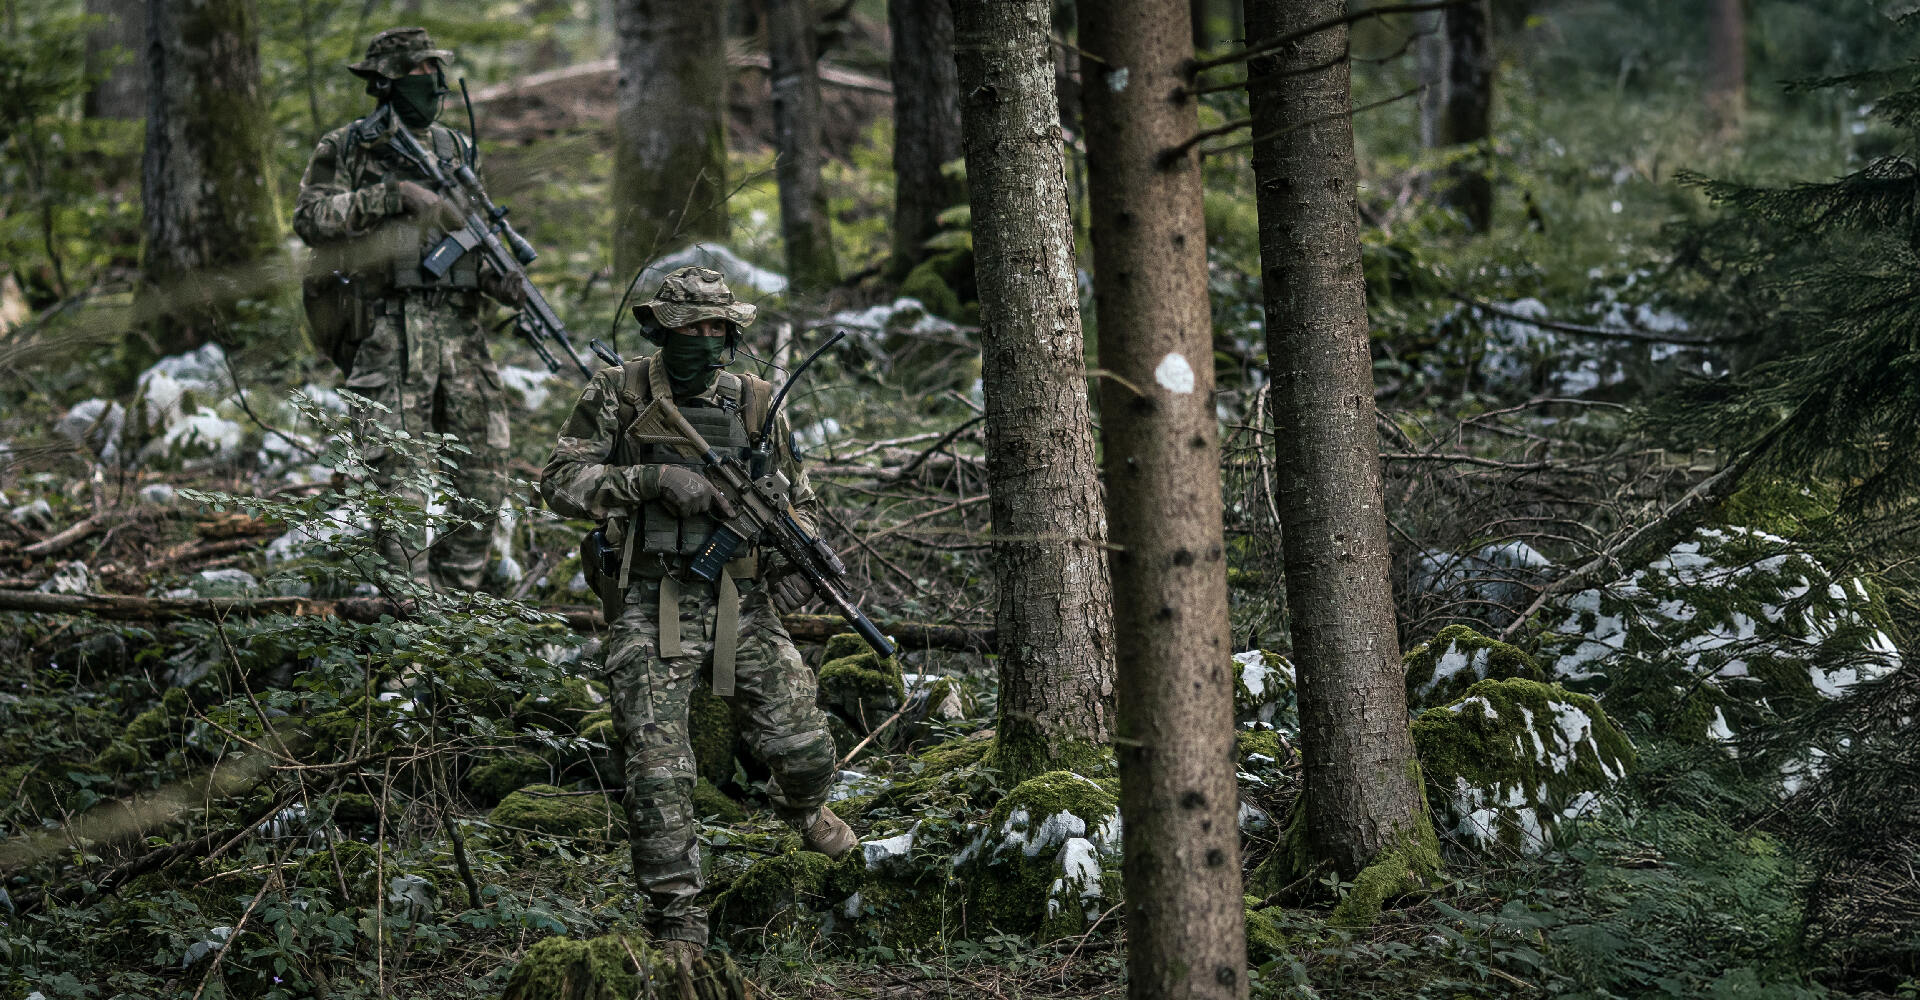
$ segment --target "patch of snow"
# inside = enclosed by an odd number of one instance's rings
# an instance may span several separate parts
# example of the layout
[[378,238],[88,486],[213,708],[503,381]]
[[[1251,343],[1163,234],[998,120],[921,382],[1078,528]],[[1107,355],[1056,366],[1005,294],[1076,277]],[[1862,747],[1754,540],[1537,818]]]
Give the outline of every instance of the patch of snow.
[[533,369],[512,365],[506,365],[498,368],[503,385],[511,391],[519,394],[526,408],[530,410],[537,410],[544,406],[553,391],[552,386],[556,380],[554,374],[542,369]]
[[82,561],[69,561],[60,564],[49,577],[38,586],[37,590],[43,593],[66,594],[78,594],[89,593],[94,589],[90,568]]
[[1271,819],[1269,814],[1258,806],[1242,801],[1239,806],[1237,821],[1239,828],[1242,832],[1263,829],[1271,825]]
[[[914,333],[936,333],[951,332],[959,328],[953,323],[930,313],[920,300],[909,297],[898,297],[892,303],[876,305],[862,310],[845,310],[835,313],[830,319],[831,324],[873,334],[904,327]],[[914,322],[909,324],[898,322],[898,317],[914,316]]]
[[9,513],[8,518],[14,523],[34,530],[44,530],[52,525],[53,513],[50,503],[44,498],[40,498],[31,502],[14,507]]
[[868,870],[876,870],[884,864],[897,861],[902,861],[909,857],[919,825],[917,822],[913,827],[897,836],[876,841],[864,842],[862,847],[865,864]]
[[640,302],[650,298],[666,275],[682,267],[699,266],[715,269],[723,273],[730,288],[738,298],[747,290],[763,295],[776,295],[784,293],[789,285],[786,276],[749,263],[725,245],[717,243],[697,243],[657,259],[648,265],[636,279],[635,301]]
[[1475,695],[1463,699],[1448,707],[1447,711],[1453,714],[1459,714],[1469,705],[1476,705],[1482,714],[1490,721],[1497,720],[1499,716],[1497,711],[1487,699],[1481,696]]
[[171,505],[177,499],[177,489],[171,485],[164,483],[154,483],[141,488],[139,495],[144,502],[160,506]]
[[1708,734],[1710,738],[1718,742],[1728,742],[1734,738],[1734,734],[1725,716],[1721,706],[1715,705],[1714,710],[1714,717],[1708,728]]
[[245,437],[245,430],[235,421],[227,419],[209,407],[201,406],[194,413],[181,415],[170,421],[162,438],[146,444],[141,453],[143,458],[168,457],[179,458],[208,457],[224,461],[237,455]]

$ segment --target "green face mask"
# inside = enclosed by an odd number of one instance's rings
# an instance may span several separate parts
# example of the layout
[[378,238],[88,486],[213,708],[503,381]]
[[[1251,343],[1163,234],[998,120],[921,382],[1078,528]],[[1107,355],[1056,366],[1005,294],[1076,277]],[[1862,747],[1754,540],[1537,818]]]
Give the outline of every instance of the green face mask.
[[726,352],[727,337],[708,337],[668,330],[660,353],[668,375],[676,391],[701,391],[710,383]]
[[441,88],[438,74],[427,73],[400,77],[392,82],[390,99],[395,112],[404,124],[411,128],[422,128],[433,122],[439,113]]

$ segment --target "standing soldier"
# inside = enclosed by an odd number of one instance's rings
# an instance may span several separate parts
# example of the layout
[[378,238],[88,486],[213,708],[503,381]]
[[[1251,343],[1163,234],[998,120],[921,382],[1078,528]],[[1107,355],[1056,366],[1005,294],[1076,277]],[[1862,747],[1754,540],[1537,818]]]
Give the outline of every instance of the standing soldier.
[[[784,565],[760,566],[767,553],[748,548],[709,584],[688,572],[693,556],[730,506],[703,473],[701,460],[660,413],[675,407],[714,449],[750,464],[772,388],[762,379],[721,370],[756,307],[735,301],[720,272],[691,266],[666,276],[654,298],[634,310],[659,352],[595,374],[572,411],[542,476],[541,491],[551,509],[566,517],[598,519],[606,524],[589,553],[599,565],[600,589],[611,627],[605,663],[626,781],[623,803],[629,817],[635,873],[650,905],[645,919],[655,938],[687,954],[703,949],[708,937],[706,911],[695,902],[703,883],[692,794],[697,771],[688,731],[690,692],[708,667],[715,694],[742,701],[754,747],[774,772],[767,788],[780,817],[802,832],[806,847],[837,858],[857,844],[853,832],[824,805],[837,760],[826,717],[816,704],[816,684],[778,616],[811,598],[811,585]],[[785,417],[776,420],[772,462],[792,485],[789,497],[794,518],[811,535],[818,502],[794,453]]]
[[425,254],[465,223],[420,171],[389,145],[391,132],[365,126],[377,120],[409,130],[424,148],[446,160],[475,161],[471,138],[435,122],[446,90],[443,66],[452,53],[435,48],[425,28],[403,27],[383,31],[372,40],[362,61],[349,66],[386,113],[333,130],[321,139],[306,168],[294,218],[295,231],[316,252],[306,285],[308,313],[317,345],[347,373],[346,388],[386,406],[390,413],[363,412],[356,427],[365,458],[379,484],[424,505],[428,499],[406,484],[406,472],[368,426],[378,418],[416,436],[426,432],[455,435],[467,449],[450,479],[461,500],[448,511],[464,521],[442,531],[430,547],[418,532],[384,532],[377,538],[386,559],[419,582],[468,590],[480,588],[487,565],[491,526],[504,495],[509,429],[500,376],[490,357],[482,317],[490,308],[479,294],[516,308],[524,300],[520,285],[497,274],[470,252],[438,279],[421,266]]

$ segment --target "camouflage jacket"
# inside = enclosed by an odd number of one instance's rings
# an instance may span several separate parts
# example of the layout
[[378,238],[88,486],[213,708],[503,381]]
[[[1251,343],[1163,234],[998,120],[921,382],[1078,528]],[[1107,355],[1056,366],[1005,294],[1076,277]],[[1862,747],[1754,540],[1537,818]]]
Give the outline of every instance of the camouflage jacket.
[[[304,172],[294,216],[294,231],[310,246],[316,247],[367,235],[381,220],[402,215],[403,208],[397,192],[386,182],[388,178],[426,183],[426,178],[397,155],[382,155],[381,147],[353,142],[350,123],[326,134],[317,145]],[[414,133],[440,157],[465,158],[473,146],[469,138],[460,133],[437,123]]]
[[[622,433],[619,394],[624,369],[608,366],[593,376],[561,429],[553,453],[542,474],[540,490],[550,509],[564,517],[601,520],[610,514],[640,506],[644,500],[633,493],[631,479],[612,461],[618,436]],[[785,413],[777,415],[773,432],[777,465],[791,483],[790,500],[796,520],[809,534],[816,534],[818,499],[793,448],[793,440]],[[718,379],[711,387],[697,398],[707,402],[717,401]]]

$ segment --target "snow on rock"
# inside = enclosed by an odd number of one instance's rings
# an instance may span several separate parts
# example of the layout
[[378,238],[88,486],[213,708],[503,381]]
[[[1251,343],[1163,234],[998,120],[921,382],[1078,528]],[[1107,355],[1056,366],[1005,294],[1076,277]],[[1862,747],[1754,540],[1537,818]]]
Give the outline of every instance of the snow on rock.
[[224,417],[210,407],[200,406],[191,414],[182,413],[172,420],[161,437],[148,443],[139,453],[144,461],[162,458],[180,460],[208,459],[226,461],[237,456],[246,437],[246,430],[236,421]]
[[1590,814],[1634,764],[1635,752],[1631,742],[1592,698],[1528,678],[1498,678],[1477,682],[1455,701],[1425,711],[1413,724],[1414,743],[1429,787],[1444,794],[1431,797],[1441,823],[1462,844],[1483,849],[1499,845],[1533,854],[1550,847],[1560,826]]
[[551,395],[557,379],[554,374],[542,369],[534,369],[511,365],[506,365],[498,368],[502,383],[509,390],[518,394],[528,411],[542,408]]
[[336,510],[329,513],[327,519],[298,526],[269,543],[265,550],[266,561],[271,565],[303,557],[311,550],[323,548],[333,542],[362,536],[368,533],[368,526],[356,521],[345,512]]
[[920,300],[901,296],[890,303],[877,305],[861,310],[845,310],[835,313],[830,319],[830,324],[872,334],[904,329],[916,333],[942,333],[956,331],[959,327],[950,321],[932,314]]
[[1422,593],[1449,603],[1467,603],[1472,613],[1494,628],[1504,627],[1527,603],[1554,565],[1545,555],[1518,539],[1483,546],[1469,554],[1430,550],[1420,553],[1412,572],[1412,583]]
[[53,512],[50,504],[44,497],[13,507],[8,513],[9,521],[31,530],[45,531],[53,525]]
[[1487,637],[1463,624],[1444,628],[1433,640],[1417,645],[1404,654],[1403,663],[1409,706],[1416,710],[1453,701],[1477,682],[1490,678],[1526,678],[1543,681],[1546,676],[1530,657],[1516,647]]
[[49,577],[38,586],[37,590],[44,593],[65,594],[80,594],[93,592],[93,581],[89,567],[82,561],[69,561],[60,564]]
[[1891,674],[1903,660],[1887,631],[1885,607],[1859,578],[1837,578],[1819,561],[1778,536],[1741,527],[1700,528],[1647,565],[1610,584],[1569,596],[1554,614],[1558,620],[1541,649],[1541,662],[1564,684],[1600,695],[1618,716],[1645,715],[1683,740],[1726,742],[1780,715],[1848,694],[1856,685]]
[[55,431],[78,445],[85,447],[108,466],[119,466],[121,453],[120,447],[126,420],[126,409],[118,402],[94,397],[76,404],[55,424]]
[[166,483],[153,483],[141,488],[138,494],[143,502],[159,506],[171,505],[177,498],[178,494],[175,487]]
[[141,381],[164,376],[182,391],[189,391],[203,397],[220,398],[232,392],[234,388],[229,374],[226,355],[219,344],[208,343],[193,351],[162,358],[142,374]]
[[1274,652],[1255,649],[1233,655],[1235,684],[1234,697],[1236,720],[1242,726],[1277,728],[1296,732],[1299,728],[1294,667],[1284,656]]
[[657,259],[646,267],[635,280],[635,302],[644,301],[651,296],[666,275],[682,267],[699,266],[714,269],[723,273],[731,290],[740,298],[748,291],[762,295],[776,295],[784,293],[788,286],[788,280],[784,275],[750,264],[725,245],[715,243],[697,243]]
[[191,582],[191,588],[197,595],[210,597],[223,596],[240,596],[256,592],[260,589],[260,581],[248,572],[235,568],[202,570]]

